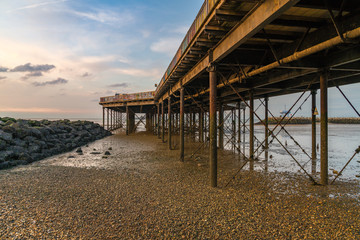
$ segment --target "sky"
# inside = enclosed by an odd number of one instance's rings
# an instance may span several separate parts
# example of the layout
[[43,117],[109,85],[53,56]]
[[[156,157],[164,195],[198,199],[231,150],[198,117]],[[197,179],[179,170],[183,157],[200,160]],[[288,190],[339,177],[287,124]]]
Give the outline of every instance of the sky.
[[[201,6],[204,0],[186,0],[178,1],[155,0],[0,0],[0,116],[10,116],[20,118],[102,118],[102,109],[98,103],[100,97],[115,95],[115,93],[128,93],[155,90],[154,85],[159,82]],[[330,116],[356,116],[339,93],[332,88],[329,92],[330,98]],[[297,99],[295,95],[270,99],[270,108],[276,114]],[[360,106],[358,92],[351,86],[344,86],[343,89],[354,102],[355,106]],[[299,114],[309,116],[309,102]]]

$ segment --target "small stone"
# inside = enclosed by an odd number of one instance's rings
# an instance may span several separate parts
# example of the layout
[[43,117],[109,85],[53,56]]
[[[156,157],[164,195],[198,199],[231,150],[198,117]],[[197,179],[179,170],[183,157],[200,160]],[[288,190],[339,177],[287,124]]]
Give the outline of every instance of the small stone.
[[360,178],[360,175],[356,175],[357,178]]
[[111,155],[112,154],[108,151],[106,151],[105,154],[107,156]]
[[92,152],[89,154],[98,155],[102,153],[98,152],[94,152],[96,151]]
[[108,150],[113,150],[112,147],[109,147]]
[[76,151],[76,153],[83,153],[82,149],[80,148],[79,147]]
[[109,157],[105,156],[102,156],[103,159],[107,159]]

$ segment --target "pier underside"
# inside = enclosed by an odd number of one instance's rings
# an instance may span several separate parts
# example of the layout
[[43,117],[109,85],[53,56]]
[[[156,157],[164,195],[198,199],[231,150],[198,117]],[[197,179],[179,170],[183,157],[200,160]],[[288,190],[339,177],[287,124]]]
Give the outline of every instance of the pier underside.
[[[194,24],[196,31],[190,31],[184,41],[165,75],[159,84],[151,100],[100,102],[104,110],[104,126],[106,115],[108,128],[112,130],[123,126],[121,114],[125,114],[126,130],[128,134],[134,132],[138,123],[144,123],[148,131],[151,131],[169,145],[169,149],[178,149],[181,162],[185,159],[184,147],[186,133],[202,143],[201,147],[209,147],[210,181],[212,187],[217,187],[217,149],[223,149],[230,144],[232,149],[243,158],[244,162],[239,171],[248,163],[252,171],[254,162],[261,156],[268,160],[269,144],[274,141],[279,143],[306,176],[315,184],[329,185],[328,166],[328,88],[336,87],[349,103],[349,111],[354,111],[360,117],[358,112],[340,86],[360,83],[360,8],[357,0],[339,1],[279,0],[251,1],[231,0],[207,2],[203,3],[207,8],[206,16],[200,25]],[[279,131],[286,131],[285,126],[296,114],[306,101],[311,101],[312,135],[312,151],[308,153],[298,143],[294,141],[309,159],[313,166],[310,173],[278,138]],[[300,96],[292,102],[286,103],[292,106],[274,126],[269,127],[268,118],[275,115],[269,111],[269,101],[273,97],[296,93]],[[321,132],[320,151],[320,179],[316,179],[316,116],[319,108]],[[258,122],[264,126],[264,141],[257,140],[254,133],[254,122]],[[180,135],[179,146],[171,143],[173,134]],[[258,101],[265,114],[259,114],[253,102]],[[244,134],[248,134],[249,144],[245,150]],[[320,102],[317,106],[316,93],[320,94]],[[195,21],[197,23],[203,11],[204,6]],[[357,148],[354,155],[359,153]],[[287,115],[292,112],[292,116]]]

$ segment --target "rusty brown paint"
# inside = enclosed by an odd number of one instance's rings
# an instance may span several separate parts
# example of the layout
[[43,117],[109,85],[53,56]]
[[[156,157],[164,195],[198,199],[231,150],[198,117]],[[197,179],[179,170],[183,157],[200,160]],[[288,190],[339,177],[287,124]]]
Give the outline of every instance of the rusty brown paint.
[[312,174],[315,175],[316,175],[316,156],[317,158],[316,149],[316,117],[315,113],[316,105],[316,97],[317,91],[315,90],[313,90],[311,91],[312,95],[312,112],[311,110],[312,116]]
[[209,102],[210,108],[210,176],[211,186],[213,187],[217,187],[217,128],[216,113],[217,91],[216,84],[217,86],[217,79],[216,72],[214,67],[210,67],[209,72],[210,97],[210,104]]
[[249,142],[250,146],[249,150],[250,160],[250,169],[251,171],[254,170],[254,102],[253,91],[250,91],[249,98],[250,96],[250,107],[249,111],[250,117],[250,131]]
[[219,149],[224,149],[224,112],[223,105],[220,101],[219,108],[219,125],[220,123],[219,130],[219,134],[218,132],[219,137],[219,141],[218,146],[219,144]]
[[180,91],[180,161],[184,162],[184,148],[185,144],[184,133],[184,88],[181,88]]
[[172,150],[172,139],[171,141],[172,135],[172,121],[171,104],[171,98],[169,95],[168,102],[168,138],[169,150]]
[[321,73],[320,78],[320,84],[321,112],[321,150],[320,163],[321,167],[320,172],[321,177],[320,181],[321,185],[328,185],[328,92],[327,94],[328,88],[328,73],[325,71]]

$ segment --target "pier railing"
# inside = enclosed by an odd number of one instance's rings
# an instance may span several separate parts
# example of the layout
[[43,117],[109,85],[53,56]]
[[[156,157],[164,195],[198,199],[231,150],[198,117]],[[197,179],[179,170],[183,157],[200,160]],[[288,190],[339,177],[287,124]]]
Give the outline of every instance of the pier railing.
[[144,100],[153,99],[155,95],[155,92],[153,91],[149,91],[151,92],[143,92],[128,94],[115,94],[115,96],[101,97],[100,99],[100,103],[113,102],[129,101],[138,100]]
[[177,64],[187,50],[191,43],[194,39],[198,32],[201,28],[208,17],[215,7],[218,2],[220,2],[220,0],[205,0],[195,20],[188,31],[178,50],[162,78],[159,84],[157,89],[160,89],[162,87],[166,80],[171,74]]

